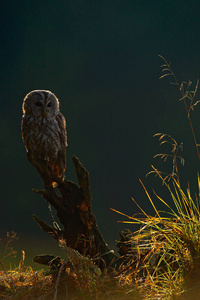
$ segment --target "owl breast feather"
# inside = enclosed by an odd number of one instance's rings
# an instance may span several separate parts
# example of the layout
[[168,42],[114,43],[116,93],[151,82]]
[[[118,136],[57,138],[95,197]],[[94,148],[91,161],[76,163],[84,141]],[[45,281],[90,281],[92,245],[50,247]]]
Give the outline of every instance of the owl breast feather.
[[61,147],[60,134],[60,129],[58,123],[55,118],[36,118],[36,119],[32,117],[28,118],[27,116],[26,121],[27,127],[28,129],[24,137],[25,144],[28,151],[31,150],[31,152],[37,156],[39,154],[45,158],[46,156],[46,158],[50,156],[57,156],[57,154]]

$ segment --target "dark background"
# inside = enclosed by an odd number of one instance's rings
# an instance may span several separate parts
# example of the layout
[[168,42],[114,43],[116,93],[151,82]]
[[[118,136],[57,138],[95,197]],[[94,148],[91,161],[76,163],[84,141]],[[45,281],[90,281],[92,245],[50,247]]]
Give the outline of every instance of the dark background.
[[[170,78],[160,80],[162,60],[158,57],[159,53],[172,63],[172,67],[180,81],[191,79],[195,83],[200,73],[200,1],[134,1],[110,0],[36,1],[8,1],[0,1],[0,52],[0,167],[1,175],[0,198],[0,238],[13,229],[19,234],[19,244],[26,248],[33,244],[37,248],[35,252],[43,250],[44,242],[50,245],[54,242],[43,234],[31,217],[33,213],[50,223],[47,205],[42,197],[33,193],[31,188],[42,188],[42,182],[36,171],[27,161],[25,148],[21,138],[21,107],[24,96],[30,91],[36,89],[48,89],[55,93],[60,100],[62,112],[67,119],[68,141],[66,179],[76,180],[71,158],[74,154],[78,157],[90,173],[91,189],[93,196],[93,209],[100,229],[108,244],[113,247],[114,241],[118,239],[118,231],[126,227],[135,230],[133,225],[124,225],[116,221],[125,219],[109,209],[113,208],[133,216],[138,210],[131,199],[132,196],[147,213],[154,213],[138,179],[142,179],[149,192],[152,194],[152,188],[164,195],[164,200],[170,204],[170,196],[161,185],[160,181],[152,176],[145,178],[146,173],[151,170],[151,164],[159,166],[159,159],[153,160],[153,156],[160,151],[170,151],[170,148],[160,147],[158,141],[152,137],[157,132],[170,133],[179,143],[183,141],[184,149],[182,155],[186,160],[185,168],[180,167],[184,187],[190,181],[193,195],[197,190],[196,179],[199,165],[183,103],[178,101],[180,95],[177,88],[169,84]],[[200,142],[199,123],[199,107],[191,114],[198,142]],[[171,168],[170,162],[161,168]],[[155,199],[155,204],[159,207],[159,202]]]

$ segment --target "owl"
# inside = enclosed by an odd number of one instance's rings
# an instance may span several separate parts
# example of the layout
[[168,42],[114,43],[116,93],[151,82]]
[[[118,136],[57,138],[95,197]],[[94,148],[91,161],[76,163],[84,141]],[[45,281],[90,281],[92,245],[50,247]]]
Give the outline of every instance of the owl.
[[66,152],[67,140],[66,123],[65,118],[60,111],[58,98],[51,92],[47,90],[35,90],[28,93],[24,98],[22,108],[23,112],[21,128],[22,132],[22,136],[27,152],[27,157],[30,163],[37,169],[44,181],[45,187],[55,187],[56,185],[64,180],[64,174],[66,167]]

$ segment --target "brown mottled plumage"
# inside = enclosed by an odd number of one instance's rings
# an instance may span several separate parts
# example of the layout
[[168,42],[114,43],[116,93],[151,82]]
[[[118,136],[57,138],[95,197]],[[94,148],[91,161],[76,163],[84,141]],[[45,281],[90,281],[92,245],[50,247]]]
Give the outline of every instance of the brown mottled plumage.
[[22,108],[24,113],[22,119],[22,136],[27,152],[27,156],[30,162],[38,171],[42,177],[45,183],[45,186],[55,186],[57,182],[62,182],[64,178],[64,174],[66,167],[66,149],[67,143],[66,122],[64,117],[59,110],[59,102],[56,96],[52,92],[45,90],[34,90],[27,94],[24,99]]

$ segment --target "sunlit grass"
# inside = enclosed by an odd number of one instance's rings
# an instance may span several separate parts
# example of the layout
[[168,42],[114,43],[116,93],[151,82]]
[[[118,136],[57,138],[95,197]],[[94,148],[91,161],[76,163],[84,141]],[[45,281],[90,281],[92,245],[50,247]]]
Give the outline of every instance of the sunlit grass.
[[[52,288],[52,280],[51,276],[44,276],[44,271],[34,272],[32,268],[27,268],[24,270],[17,269],[11,270],[5,272],[0,270],[0,299],[10,299],[11,295],[15,299],[38,299],[41,295],[46,296],[51,292]],[[43,299],[48,299],[47,297]]]
[[107,273],[107,269],[103,272],[94,264],[92,260],[79,254],[78,252],[66,247],[65,252],[65,257],[61,260],[61,264],[58,268],[55,265],[49,266],[49,271],[44,270],[36,271],[31,267],[25,267],[25,252],[22,251],[21,259],[17,268],[7,270],[2,264],[0,274],[0,299],[22,299],[26,300],[31,299],[47,299],[51,300],[62,299],[125,299],[140,299],[138,293],[137,289],[133,284],[133,279],[123,275],[124,274],[119,275],[115,272],[111,274]]
[[5,272],[0,270],[0,299],[10,299],[11,295],[13,299],[85,299],[139,299],[137,291],[121,278],[112,278],[106,274],[105,274],[100,277],[95,276],[84,271],[84,273],[80,270],[77,269],[72,271],[68,267],[57,282],[56,278],[52,275],[46,275],[44,271],[40,271],[34,272],[32,268],[28,268],[23,271],[15,270]]
[[[145,192],[155,211],[155,216],[150,216],[141,208],[143,214],[142,218],[128,216],[120,212],[120,214],[129,218],[129,221],[123,221],[123,223],[135,224],[136,223],[142,225],[139,230],[129,236],[132,247],[129,250],[129,255],[132,253],[136,259],[133,265],[135,281],[139,289],[146,299],[171,299],[187,292],[194,293],[200,293],[200,223],[199,198],[196,194],[195,202],[192,198],[188,187],[186,194],[181,188],[178,182],[173,178],[170,183],[167,183],[159,172],[154,168],[153,169],[161,179],[173,201],[173,208],[165,201],[160,196],[156,195],[159,200],[166,206],[166,211],[158,211],[153,202],[146,189],[143,184]],[[198,175],[198,187],[200,193],[200,179]]]

